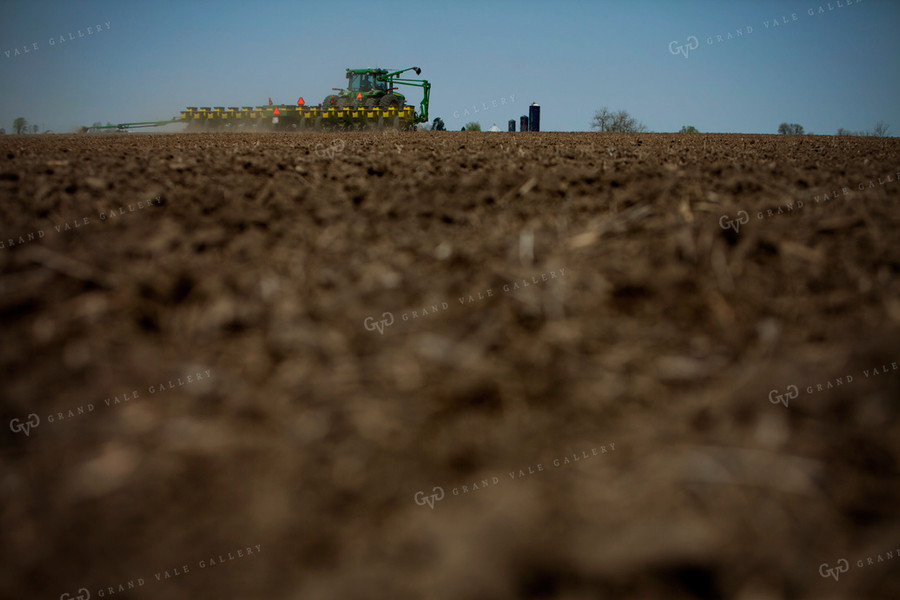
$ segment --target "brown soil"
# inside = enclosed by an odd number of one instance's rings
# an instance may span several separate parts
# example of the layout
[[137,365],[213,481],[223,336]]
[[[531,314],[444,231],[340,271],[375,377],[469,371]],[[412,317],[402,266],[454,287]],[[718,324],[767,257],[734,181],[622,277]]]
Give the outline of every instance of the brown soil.
[[3,369],[0,527],[3,543],[2,598],[109,598],[233,599],[780,598],[900,598],[900,431],[900,277],[900,140],[801,136],[416,133],[0,136],[0,363]]

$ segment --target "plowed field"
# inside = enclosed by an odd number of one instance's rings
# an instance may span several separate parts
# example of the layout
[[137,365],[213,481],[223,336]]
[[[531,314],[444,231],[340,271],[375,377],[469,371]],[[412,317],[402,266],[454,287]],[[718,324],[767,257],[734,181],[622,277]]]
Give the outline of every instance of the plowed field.
[[0,426],[0,525],[2,598],[300,599],[731,598],[744,599],[900,598],[900,210],[900,140],[825,136],[411,132],[400,133],[0,136]]

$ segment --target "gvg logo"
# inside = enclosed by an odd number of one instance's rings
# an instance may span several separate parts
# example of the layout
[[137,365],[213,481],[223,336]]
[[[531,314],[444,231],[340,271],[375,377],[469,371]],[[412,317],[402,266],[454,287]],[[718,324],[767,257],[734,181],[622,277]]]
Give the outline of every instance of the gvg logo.
[[739,234],[739,226],[748,223],[750,219],[749,214],[743,210],[738,211],[736,219],[730,219],[728,215],[722,215],[719,220],[719,224],[722,229],[726,230],[730,228]]
[[819,566],[819,573],[824,579],[831,575],[837,582],[839,579],[839,575],[842,573],[846,573],[849,569],[849,562],[845,559],[838,559],[836,567],[830,567],[826,562]]
[[15,418],[10,421],[10,430],[15,433],[22,432],[28,437],[30,433],[30,429],[35,428],[40,425],[40,419],[38,415],[34,413],[30,413],[26,421],[22,422],[19,418]]
[[445,494],[443,488],[437,486],[432,489],[432,494],[427,496],[421,491],[417,492],[414,497],[414,499],[417,505],[423,506],[427,504],[433,510],[435,506],[435,502],[443,500]]
[[687,60],[690,51],[695,50],[699,47],[699,41],[697,37],[692,35],[687,38],[687,43],[683,45],[676,41],[669,42],[669,52],[674,55],[682,54]]
[[373,331],[377,329],[382,336],[384,333],[384,328],[387,326],[391,326],[394,322],[394,318],[393,314],[389,312],[382,313],[382,320],[377,321],[372,317],[367,317],[364,321],[364,326],[366,330]]
[[335,154],[342,152],[345,146],[343,139],[338,138],[329,145],[327,146],[322,143],[317,143],[314,150],[316,155],[322,158],[334,159]]
[[83,588],[79,588],[77,596],[71,596],[67,591],[60,596],[60,600],[90,600],[91,596],[89,590]]
[[788,385],[784,394],[780,394],[776,388],[770,391],[768,396],[769,400],[772,404],[776,404],[780,402],[786,407],[788,407],[788,400],[797,398],[799,394],[799,389],[794,385]]

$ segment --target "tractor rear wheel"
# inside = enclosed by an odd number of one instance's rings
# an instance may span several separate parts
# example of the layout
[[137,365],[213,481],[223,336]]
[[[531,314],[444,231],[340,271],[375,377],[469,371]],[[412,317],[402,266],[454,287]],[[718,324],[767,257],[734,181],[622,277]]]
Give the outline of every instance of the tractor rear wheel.
[[322,108],[325,109],[330,108],[334,108],[338,107],[339,96],[333,95],[329,95],[322,101]]
[[394,94],[386,94],[381,98],[380,105],[382,109],[396,108],[398,109],[402,107],[403,103],[400,97]]
[[379,99],[375,97],[370,97],[365,100],[364,107],[367,109],[371,109],[375,108],[379,106]]

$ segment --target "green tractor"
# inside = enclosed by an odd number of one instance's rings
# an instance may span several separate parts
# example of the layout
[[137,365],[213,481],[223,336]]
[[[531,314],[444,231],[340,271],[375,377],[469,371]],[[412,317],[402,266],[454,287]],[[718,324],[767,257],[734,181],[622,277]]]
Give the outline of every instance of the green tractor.
[[431,84],[425,80],[398,78],[401,74],[411,70],[420,76],[421,68],[413,67],[391,73],[385,69],[347,69],[348,89],[332,88],[339,93],[326,96],[322,104],[322,108],[363,108],[400,109],[406,104],[405,96],[395,92],[396,84],[409,85],[423,88],[424,94],[415,123],[428,122],[428,108]]

